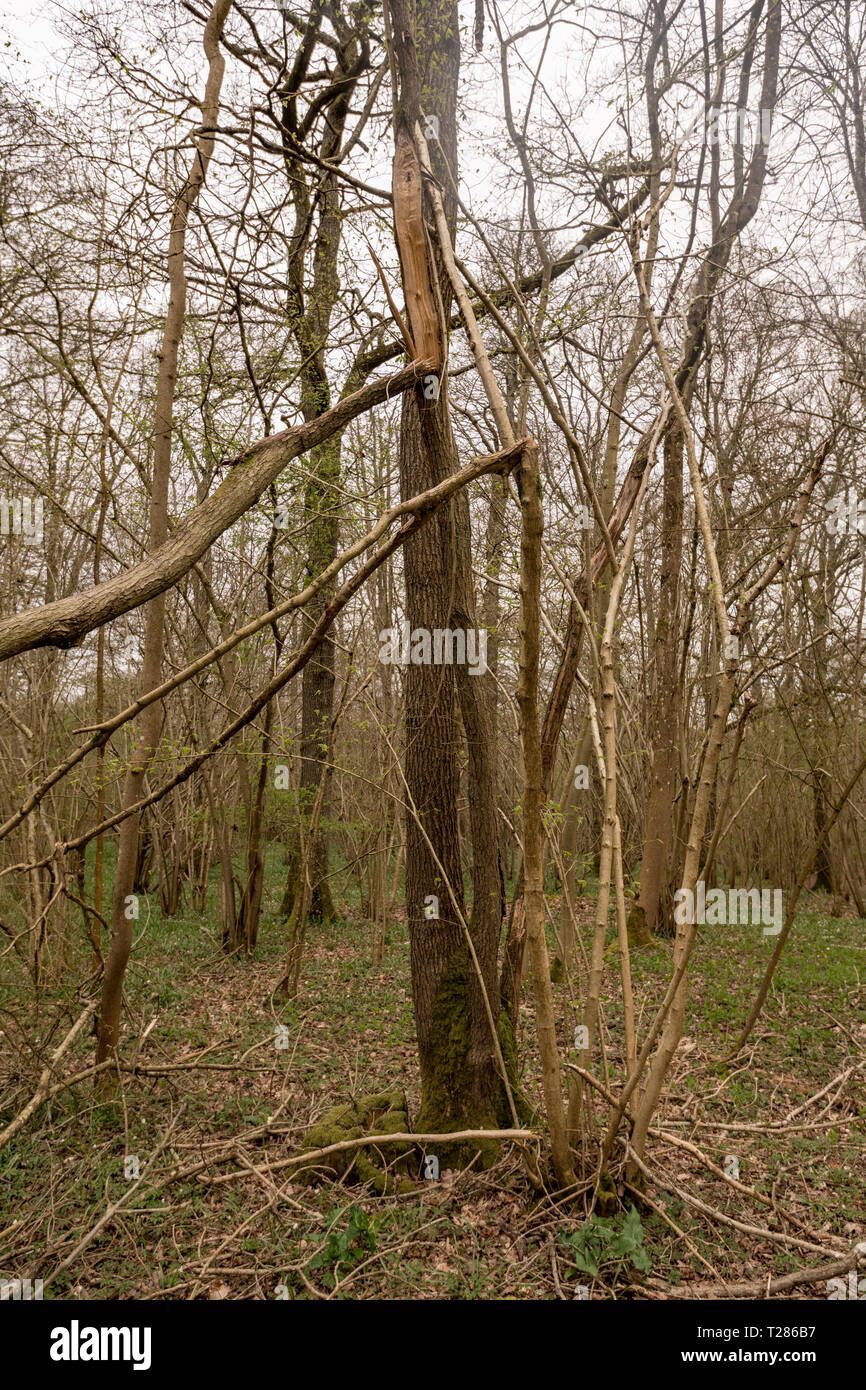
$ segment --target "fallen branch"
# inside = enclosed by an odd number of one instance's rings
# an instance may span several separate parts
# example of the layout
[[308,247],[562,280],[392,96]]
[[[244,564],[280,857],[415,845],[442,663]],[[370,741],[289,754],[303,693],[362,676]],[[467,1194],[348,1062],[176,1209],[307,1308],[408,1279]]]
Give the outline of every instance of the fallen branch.
[[676,1286],[657,1291],[662,1298],[674,1298],[684,1300],[720,1297],[725,1298],[767,1298],[774,1294],[783,1293],[800,1285],[825,1282],[831,1278],[842,1276],[857,1267],[858,1263],[866,1263],[866,1250],[855,1249],[848,1255],[830,1263],[772,1278],[728,1285],[707,1283]]
[[[336,1153],[373,1146],[382,1146],[396,1144],[412,1144],[449,1143],[465,1141],[487,1141],[491,1140],[524,1142],[539,1139],[534,1131],[523,1129],[507,1129],[495,1130],[479,1129],[439,1134],[423,1133],[401,1133],[363,1136],[336,1143],[319,1149],[307,1151],[269,1164],[266,1170],[268,1174],[288,1167],[313,1164]],[[205,1180],[209,1185],[217,1185],[250,1175],[248,1170],[244,1169]]]
[[22,1127],[39,1106],[63,1091],[81,1082],[91,1080],[102,1072],[112,1068],[131,1075],[166,1076],[185,1071],[196,1070],[209,1070],[256,1073],[273,1071],[277,1068],[272,1065],[251,1066],[229,1063],[212,1063],[193,1060],[167,1064],[153,1064],[118,1062],[112,1058],[89,1066],[54,1084],[46,1089],[42,1089],[42,1083],[59,1058],[57,1053],[41,1078],[39,1088],[32,1099],[20,1114],[0,1135],[0,1148]]
[[782,1207],[771,1197],[755,1188],[742,1183],[725,1172],[694,1144],[667,1131],[650,1127],[649,1134],[692,1154],[716,1177],[744,1195],[770,1208],[775,1214],[813,1238],[817,1234],[799,1217]]
[[181,1105],[139,1177],[133,1181],[127,1190],[118,1200],[110,1205],[92,1228],[76,1245],[72,1251],[59,1263],[46,1280],[49,1284],[83,1252],[99,1233],[113,1218],[117,1211],[127,1203],[129,1199],[145,1180],[154,1163],[166,1146],[183,1113],[185,1106]]
[[630,1144],[625,1144],[628,1157],[647,1178],[665,1190],[672,1192],[688,1205],[714,1220],[746,1234],[776,1243],[792,1245],[805,1250],[825,1255],[838,1255],[838,1252],[784,1233],[776,1232],[736,1220],[692,1195],[671,1181],[653,1173],[643,1161]]

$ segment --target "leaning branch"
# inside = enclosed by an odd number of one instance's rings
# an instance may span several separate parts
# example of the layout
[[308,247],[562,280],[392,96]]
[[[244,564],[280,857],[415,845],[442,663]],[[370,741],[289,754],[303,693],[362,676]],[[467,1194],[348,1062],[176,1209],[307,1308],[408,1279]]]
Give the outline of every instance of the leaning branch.
[[[210,745],[184,765],[155,791],[69,842],[55,846],[54,853],[36,864],[14,864],[0,871],[0,878],[11,872],[40,867],[52,861],[54,855],[81,848],[97,835],[113,828],[128,817],[156,803],[171,790],[185,781],[256,716],[307,663],[321,642],[337,614],[377,568],[422,525],[433,512],[469,482],[485,474],[509,471],[519,460],[526,441],[521,439],[513,448],[478,458],[457,473],[447,477],[428,491],[397,505],[378,522],[374,532],[355,547],[365,548],[396,515],[408,515],[408,521],[372,553],[336,592],[302,646],[294,652],[284,668],[258,693],[250,704],[217,735]],[[142,706],[140,700],[109,723],[116,725],[134,716]],[[188,668],[166,684],[173,685],[189,677]],[[142,698],[155,699],[166,693],[163,686]],[[286,602],[296,607],[307,600],[304,594]],[[207,664],[221,649],[215,649],[200,660]],[[265,614],[256,623],[261,626],[271,619],[272,614]],[[333,563],[339,568],[345,561],[345,555]],[[87,744],[81,752],[82,757],[94,744]]]
[[261,497],[292,460],[326,441],[358,416],[387,399],[400,394],[432,370],[430,362],[414,362],[393,375],[369,383],[315,419],[260,440],[232,460],[233,468],[217,490],[183,519],[171,536],[136,566],[92,588],[38,608],[28,608],[0,623],[0,660],[40,646],[67,648],[77,645],[88,632],[137,607],[179,582],[211,545]]

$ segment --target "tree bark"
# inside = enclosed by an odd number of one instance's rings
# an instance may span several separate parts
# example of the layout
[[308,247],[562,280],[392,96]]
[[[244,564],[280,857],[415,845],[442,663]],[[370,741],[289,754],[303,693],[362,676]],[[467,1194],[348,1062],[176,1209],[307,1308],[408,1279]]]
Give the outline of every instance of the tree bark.
[[[491,1023],[497,1028],[496,970],[502,899],[488,677],[470,674],[466,666],[408,665],[404,683],[406,719],[405,777],[413,812],[407,818],[406,899],[422,1091],[420,1125],[429,1128],[491,1127],[508,1112]],[[420,132],[422,113],[438,120],[438,137],[424,153],[440,186],[448,190],[457,170],[456,99],[459,58],[459,14],[454,0],[427,0],[416,7],[414,38],[404,0],[389,5],[400,88],[395,121],[394,212],[409,331],[416,353],[444,362],[451,283],[441,247],[453,234],[454,200],[446,190],[438,210],[439,254],[435,256],[424,218],[425,196],[416,130]],[[407,619],[411,629],[475,628],[475,607],[471,576],[468,503],[458,498],[404,547]],[[438,374],[438,399],[428,399],[420,389],[404,397],[400,453],[401,490],[404,498],[456,471],[457,459],[448,411],[445,373]],[[467,741],[473,904],[469,928],[472,952],[460,923],[464,899],[458,816],[458,702]],[[423,913],[429,899],[438,898],[438,920]]]

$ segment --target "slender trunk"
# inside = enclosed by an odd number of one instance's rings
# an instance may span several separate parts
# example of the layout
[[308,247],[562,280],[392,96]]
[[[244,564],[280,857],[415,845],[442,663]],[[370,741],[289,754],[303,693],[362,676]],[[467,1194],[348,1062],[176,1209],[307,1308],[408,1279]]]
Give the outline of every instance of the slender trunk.
[[660,581],[655,638],[655,681],[651,786],[645,829],[638,905],[644,910],[646,930],[652,935],[658,928],[668,935],[672,929],[667,912],[675,809],[674,805],[680,760],[679,742],[681,698],[679,680],[680,581],[683,533],[683,433],[674,425],[665,438]]
[[[199,135],[191,171],[173,208],[168,258],[170,295],[159,365],[153,443],[152,481],[148,549],[154,552],[166,539],[173,414],[179,348],[186,306],[185,241],[189,215],[198,198],[214,146],[214,136],[210,133]],[[112,941],[104,975],[97,1035],[96,1064],[114,1056],[118,1045],[123,984],[131,948],[135,910],[133,887],[137,860],[140,813],[131,814],[121,823],[112,908]],[[203,127],[208,131],[215,130],[225,62],[220,51],[220,37],[232,0],[216,0],[205,27],[203,43],[208,62],[208,75],[202,107]],[[146,708],[141,718],[139,742],[133,754],[124,782],[122,806],[125,810],[140,799],[146,774],[158,742],[162,716],[161,702],[156,701]],[[148,602],[145,624],[145,643],[140,686],[144,693],[160,684],[163,651],[165,596],[163,592]],[[113,1090],[114,1080],[107,1069],[98,1075],[99,1089]]]
[[540,592],[543,513],[536,447],[533,441],[525,445],[518,479],[522,514],[520,590],[521,600],[520,653],[517,701],[520,713],[520,732],[523,763],[523,816],[526,929],[531,961],[537,1032],[542,1068],[542,1083],[555,1173],[560,1186],[567,1187],[575,1182],[567,1137],[549,960],[544,927],[542,792],[541,748],[538,715],[538,677],[540,646]]

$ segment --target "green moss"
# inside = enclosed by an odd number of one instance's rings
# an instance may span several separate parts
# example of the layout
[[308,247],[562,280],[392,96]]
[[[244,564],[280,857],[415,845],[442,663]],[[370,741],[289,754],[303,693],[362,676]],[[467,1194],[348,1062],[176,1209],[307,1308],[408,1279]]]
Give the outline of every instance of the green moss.
[[[493,1087],[490,1100],[486,1105],[477,1100],[478,1085],[470,1054],[468,985],[470,965],[468,948],[465,944],[456,950],[442,979],[434,1001],[429,1039],[421,1057],[422,1105],[417,1124],[417,1131],[431,1133],[470,1129],[511,1127],[513,1120],[505,1088],[501,1081]],[[500,1142],[472,1141],[462,1144],[441,1145],[436,1151],[441,1168],[466,1166],[481,1151],[481,1166],[488,1167],[498,1161],[502,1151]],[[520,1121],[530,1112],[520,1093],[517,1081],[517,1058],[513,1026],[506,1010],[501,1008],[497,1026],[499,1041]]]
[[628,915],[627,922],[627,934],[630,947],[638,949],[652,944],[652,936],[647,926],[645,909],[635,902]]
[[[434,1001],[428,1039],[420,1057],[422,1081],[422,1104],[417,1126],[419,1131],[433,1133],[461,1129],[495,1127],[496,1119],[494,1112],[484,1113],[471,1099],[474,1089],[469,1057],[468,947],[463,943],[454,953],[442,978]],[[449,1146],[448,1156],[439,1153],[441,1167],[452,1166],[462,1161],[468,1162],[475,1153],[465,1153],[466,1146]]]
[[599,1176],[597,1187],[597,1198],[596,1209],[599,1217],[604,1218],[610,1217],[615,1214],[620,1205],[614,1181],[609,1172],[603,1171]]
[[[332,1108],[305,1134],[304,1145],[305,1150],[315,1150],[350,1139],[361,1138],[365,1133],[392,1134],[410,1131],[406,1097],[401,1092],[386,1092],[362,1097],[353,1102]],[[359,1181],[370,1185],[380,1195],[414,1190],[414,1184],[407,1175],[416,1173],[420,1161],[414,1150],[405,1155],[392,1150],[380,1153],[360,1148],[327,1156],[309,1168],[300,1168],[295,1180],[307,1186],[323,1180],[342,1180],[351,1174]]]

